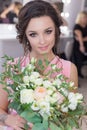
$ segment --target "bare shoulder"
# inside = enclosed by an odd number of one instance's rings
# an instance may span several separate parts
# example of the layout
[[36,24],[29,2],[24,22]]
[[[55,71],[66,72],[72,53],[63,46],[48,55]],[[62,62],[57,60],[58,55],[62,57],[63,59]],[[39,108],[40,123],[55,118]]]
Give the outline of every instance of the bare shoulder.
[[70,76],[70,80],[74,82],[76,84],[74,85],[78,87],[78,75],[76,66],[72,63],[71,62],[71,67]]

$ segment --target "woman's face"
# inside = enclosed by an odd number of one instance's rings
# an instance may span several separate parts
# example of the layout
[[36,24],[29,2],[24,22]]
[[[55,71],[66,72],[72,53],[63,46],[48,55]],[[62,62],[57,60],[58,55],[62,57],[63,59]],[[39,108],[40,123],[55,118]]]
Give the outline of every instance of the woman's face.
[[81,22],[85,27],[87,24],[87,15],[83,14],[85,15],[82,15]]
[[42,16],[40,17],[32,18],[29,23],[26,30],[26,35],[28,40],[29,40],[32,50],[33,53],[37,55],[46,54],[50,54],[52,51],[52,49],[55,43],[55,27],[54,23],[50,17],[48,16]]

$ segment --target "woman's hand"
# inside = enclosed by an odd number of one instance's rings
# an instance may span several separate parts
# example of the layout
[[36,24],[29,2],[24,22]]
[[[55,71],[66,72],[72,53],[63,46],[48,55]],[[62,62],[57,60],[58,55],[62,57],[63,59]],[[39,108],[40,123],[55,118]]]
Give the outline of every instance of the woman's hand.
[[8,10],[9,12],[14,10],[15,4],[14,3],[12,4],[8,7]]
[[79,48],[82,53],[86,52],[85,51],[85,47],[82,45],[80,45],[80,48]]
[[5,124],[10,127],[14,128],[16,130],[23,130],[24,126],[24,124],[28,123],[23,119],[23,118],[18,115],[8,115],[7,119],[5,120]]

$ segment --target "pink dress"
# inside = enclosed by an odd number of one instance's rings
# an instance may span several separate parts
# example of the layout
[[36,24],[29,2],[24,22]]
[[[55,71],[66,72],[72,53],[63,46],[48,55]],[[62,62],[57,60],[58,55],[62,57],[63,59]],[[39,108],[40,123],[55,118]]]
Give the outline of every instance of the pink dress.
[[[62,74],[66,76],[66,77],[70,78],[71,62],[61,59],[57,56],[56,55],[54,59],[53,59],[45,70],[44,73],[45,73],[51,69],[50,65],[53,64],[57,65],[58,68],[61,68],[62,67],[61,75]],[[25,67],[30,61],[29,54],[26,58],[25,55],[23,58],[22,56],[21,63],[21,67]],[[6,127],[2,127],[2,130],[13,130],[13,128],[8,127],[4,126]],[[18,60],[18,58],[16,58],[15,61],[16,63]],[[16,114],[14,112],[10,114]],[[58,73],[53,74],[55,75]]]
[[[45,73],[51,69],[50,65],[53,64],[57,65],[58,68],[62,68],[61,74],[65,75],[66,77],[70,78],[71,64],[71,62],[69,61],[67,61],[58,57],[59,56],[55,56],[55,58],[53,59],[45,70],[44,73]],[[29,56],[26,57],[24,56],[21,61],[21,66],[23,67],[27,65],[30,61],[30,60]]]

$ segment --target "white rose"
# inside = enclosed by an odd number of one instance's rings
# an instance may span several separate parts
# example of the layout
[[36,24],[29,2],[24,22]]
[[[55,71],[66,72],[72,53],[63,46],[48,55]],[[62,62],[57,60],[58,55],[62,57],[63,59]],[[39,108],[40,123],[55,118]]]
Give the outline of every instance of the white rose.
[[69,106],[68,104],[69,109],[74,110],[76,109],[77,105],[77,103],[76,94],[72,92],[70,92],[68,96],[69,102]]
[[72,101],[68,106],[69,109],[71,110],[75,110],[77,106],[77,102],[75,100],[72,104]]
[[40,109],[37,102],[34,102],[31,107],[33,111],[38,111]]
[[39,86],[43,84],[43,79],[41,78],[37,78],[39,79],[35,79],[34,83]]
[[39,73],[34,71],[34,72],[31,73],[31,76],[32,74],[35,78],[35,79],[40,77],[40,74]]
[[83,95],[79,93],[76,93],[76,99],[78,100],[82,100],[83,99]]
[[53,94],[50,98],[50,103],[52,103],[52,104],[58,101],[56,92],[55,94]]
[[52,88],[52,84],[49,80],[45,80],[44,82],[43,80],[43,86],[46,88]]
[[44,101],[40,101],[42,102],[39,102],[40,109],[41,109],[39,113],[43,116],[44,113],[48,115],[50,115],[50,106],[49,102]]
[[50,105],[49,102],[43,101],[41,99],[41,102],[39,102],[39,105],[41,109],[45,110],[45,111],[50,109]]
[[68,94],[68,98],[71,102],[71,100],[75,100],[76,98],[75,97],[75,93],[71,92]]
[[48,95],[52,95],[53,91],[52,89],[48,89],[47,92]]
[[34,99],[33,94],[33,90],[29,89],[24,89],[20,91],[20,101],[23,105],[23,103],[28,103],[26,104],[31,103],[32,103]]
[[44,101],[49,102],[50,102],[50,96],[48,95],[46,95],[44,99]]
[[25,84],[29,84],[29,76],[25,76],[24,75],[23,80]]
[[34,83],[35,79],[36,80],[34,75],[30,75],[29,80],[29,81]]
[[68,110],[68,105],[67,107],[64,103],[61,107],[61,111],[64,112],[66,112],[67,114]]

